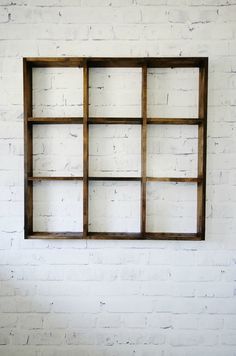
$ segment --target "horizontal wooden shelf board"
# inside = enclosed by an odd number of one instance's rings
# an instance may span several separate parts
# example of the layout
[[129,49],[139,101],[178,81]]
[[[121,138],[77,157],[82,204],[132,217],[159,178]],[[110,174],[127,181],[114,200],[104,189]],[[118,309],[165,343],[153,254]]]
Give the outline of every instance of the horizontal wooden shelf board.
[[97,240],[95,239],[106,240],[113,239],[122,240],[193,240],[193,241],[202,239],[200,234],[194,233],[160,233],[162,232],[154,233],[149,233],[147,232],[143,234],[142,233],[126,232],[121,233],[109,232],[88,232],[88,235],[86,236],[81,232],[33,232],[26,237],[29,239],[92,239]]
[[142,122],[142,118],[128,117],[130,118],[122,117],[94,117],[88,119],[89,124],[132,124],[141,124]]
[[28,177],[28,180],[31,181],[49,180],[83,180],[83,177],[77,177],[63,176],[57,177],[59,176],[53,177],[55,176],[43,176],[41,177]]
[[[142,118],[128,117],[92,117],[88,119],[88,123],[96,125],[103,124],[115,124],[126,125],[124,124],[133,125],[137,125],[142,124]],[[29,117],[27,121],[31,124],[83,124],[83,117]],[[198,125],[202,124],[205,120],[198,118],[147,118],[147,124],[151,124],[184,125]]]
[[177,125],[200,125],[203,121],[202,119],[198,118],[148,118],[147,121],[148,124],[160,124]]
[[89,180],[94,181],[141,181],[142,178],[140,177],[88,177]]
[[88,239],[133,239],[135,240],[143,238],[141,233],[136,233],[130,232],[124,233],[106,232],[107,233],[99,232],[88,232]]
[[34,232],[30,234],[29,234],[27,238],[30,239],[83,239],[83,233],[81,232]]
[[86,63],[86,58],[80,57],[39,57],[41,58],[33,57],[26,57],[28,58],[24,58],[27,63],[33,67],[83,67]]
[[197,182],[202,182],[202,178],[198,178],[192,177],[194,178],[188,177],[148,177],[146,178],[147,182]]
[[100,58],[96,57],[49,57],[41,58],[33,57],[24,58],[27,63],[34,67],[82,67],[86,65],[89,67],[141,67],[145,65],[153,68],[158,67],[162,68],[169,67],[200,67],[204,66],[205,62],[207,61],[207,57],[150,57],[146,58],[140,57],[101,57]]
[[200,234],[196,233],[167,233],[169,232],[161,233],[162,232],[155,233],[151,232],[153,233],[146,232],[145,235],[145,239],[156,240],[200,240],[202,239]]
[[29,123],[36,124],[83,124],[83,117],[29,117],[28,120]]

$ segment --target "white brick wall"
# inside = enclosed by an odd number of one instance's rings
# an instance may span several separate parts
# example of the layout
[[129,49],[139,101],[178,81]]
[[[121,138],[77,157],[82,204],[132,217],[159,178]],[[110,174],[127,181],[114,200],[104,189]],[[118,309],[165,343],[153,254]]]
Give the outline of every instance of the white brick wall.
[[[0,0],[0,356],[167,356],[236,356],[236,146],[235,142],[236,102],[236,0],[14,0]],[[22,56],[209,56],[209,100],[207,198],[207,233],[205,242],[125,241],[23,241],[23,149]],[[34,173],[76,175],[82,174],[80,128],[46,127],[35,128]],[[136,175],[139,170],[137,143],[140,137],[135,126],[124,128],[116,126],[115,130],[91,128],[91,149],[93,153],[90,167],[96,175],[117,174]],[[157,127],[150,132],[149,154],[150,174],[195,175],[196,132],[190,128]],[[50,70],[35,70],[34,111],[41,115],[81,115],[81,73],[77,71]],[[94,70],[91,95],[91,110],[94,116],[115,114],[119,105],[119,116],[139,115],[137,96],[139,89],[138,71],[132,73]],[[160,111],[165,116],[175,113],[194,117],[196,108],[195,72],[155,71],[149,73],[150,116]],[[62,222],[60,208],[68,214],[63,226],[71,225],[73,229],[80,228],[77,217],[81,212],[81,190],[77,183],[77,194],[73,194],[72,183],[59,183],[49,190],[50,183],[36,184],[35,191],[53,199],[51,204],[43,203],[38,195],[35,219],[41,228],[56,227]],[[134,218],[138,205],[137,195],[123,183],[118,186],[95,183],[91,197],[105,196],[103,217],[95,198],[93,207],[97,228],[113,227],[114,205],[119,211],[119,225],[135,228],[138,220]],[[166,200],[155,190],[150,212],[161,202],[163,209],[168,205],[173,208],[172,225],[192,227],[192,213],[195,198],[177,204],[180,192],[175,185],[169,185],[165,192]],[[150,214],[150,229],[159,227],[158,221],[153,221]],[[107,105],[102,105],[110,92],[115,93]],[[130,85],[136,87],[133,96],[129,90]],[[67,205],[73,198],[73,212]],[[128,188],[131,204],[126,198]],[[153,163],[161,167],[156,172]],[[122,157],[129,149],[125,162]],[[166,227],[164,217],[161,228]]]

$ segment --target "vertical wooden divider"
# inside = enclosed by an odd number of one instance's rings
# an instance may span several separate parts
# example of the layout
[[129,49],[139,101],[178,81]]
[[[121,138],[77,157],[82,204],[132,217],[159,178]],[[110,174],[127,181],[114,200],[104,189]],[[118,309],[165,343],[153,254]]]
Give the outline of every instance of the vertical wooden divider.
[[202,63],[199,69],[199,118],[203,120],[199,126],[198,133],[198,178],[202,178],[200,182],[198,182],[197,191],[197,232],[203,241],[205,238],[205,230],[206,192],[206,155],[207,129],[207,99],[208,77],[208,58],[202,59]]
[[146,171],[147,137],[147,66],[145,63],[142,67],[142,100],[141,104],[142,116],[142,123],[141,146],[141,233],[143,237],[144,237],[146,230]]
[[33,162],[32,135],[32,126],[28,122],[28,118],[32,116],[32,68],[31,64],[27,63],[26,58],[23,61],[23,82],[24,104],[24,202],[25,206],[24,217],[24,226],[25,236],[26,240],[31,233],[32,235],[33,229],[33,182],[28,180],[28,177],[33,176]]
[[83,67],[83,237],[86,238],[88,237],[88,220],[89,198],[88,175],[88,163],[89,155],[88,138],[89,134],[88,130],[89,130],[88,126],[89,108],[89,69],[86,61]]

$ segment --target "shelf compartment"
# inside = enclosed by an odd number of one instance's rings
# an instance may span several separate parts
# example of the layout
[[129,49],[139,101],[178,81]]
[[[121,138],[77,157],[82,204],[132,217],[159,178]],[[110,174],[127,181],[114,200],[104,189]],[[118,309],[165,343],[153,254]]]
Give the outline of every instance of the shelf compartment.
[[148,126],[147,133],[148,133],[147,146],[147,177],[168,177],[175,178],[173,177],[191,178],[200,176],[198,173],[198,126],[180,125],[175,126],[171,125],[156,125],[152,126]]
[[162,236],[167,236],[171,233],[176,234],[185,234],[194,234],[198,233],[197,228],[197,192],[198,186],[196,182],[190,182],[182,181],[178,182],[168,181],[149,181],[147,184],[147,215],[146,234],[153,233],[166,234]]
[[124,176],[122,181],[115,181],[109,177],[108,181],[101,180],[91,181],[89,179],[89,228],[88,232],[90,233],[97,232],[102,234],[105,233],[111,234],[136,233],[140,233],[140,224],[141,192],[141,181],[128,181]]
[[83,193],[83,186],[82,181],[47,180],[39,181],[30,182],[33,187],[33,227],[32,231],[36,233],[40,232],[46,235],[49,231],[49,235],[53,233],[62,232],[74,233],[82,232],[83,228],[82,221],[82,215],[83,211],[82,207]]

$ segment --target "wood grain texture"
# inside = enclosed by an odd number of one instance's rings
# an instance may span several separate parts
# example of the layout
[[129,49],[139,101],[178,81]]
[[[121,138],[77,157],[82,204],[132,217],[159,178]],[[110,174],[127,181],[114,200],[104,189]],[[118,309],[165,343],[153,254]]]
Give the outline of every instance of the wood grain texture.
[[[190,240],[194,241],[201,240],[201,238],[198,234],[184,233],[147,233],[143,234],[139,233],[120,233],[108,232],[104,233],[98,232],[89,232],[86,239],[109,240],[135,240],[139,239],[144,240]],[[81,232],[34,232],[27,236],[30,239],[84,239],[84,234]]]
[[197,196],[197,231],[203,241],[205,238],[205,224],[206,216],[205,218],[206,194],[206,172],[207,150],[207,109],[208,87],[208,59],[204,59],[203,63],[199,70],[199,118],[203,119],[198,131],[198,177],[203,177],[202,181],[198,183]]
[[96,177],[90,176],[88,179],[92,181],[140,181],[143,179],[140,177]]
[[82,57],[60,57],[62,58],[54,57],[37,58],[35,57],[29,57],[24,59],[35,67],[84,67],[85,63],[89,67],[141,67],[144,65],[154,68],[178,68],[201,67],[205,59],[204,57],[150,57],[146,58],[142,57],[95,57],[88,58]]
[[32,67],[24,58],[23,63],[23,85],[24,107],[24,235],[26,239],[30,233],[31,234],[33,230],[33,187],[32,182],[28,181],[28,177],[33,175],[33,161],[32,157],[33,153],[32,136],[32,126],[28,126],[28,117],[32,116]]
[[196,118],[198,119],[190,118],[148,118],[147,121],[148,124],[158,124],[165,125],[163,124],[172,125],[199,125],[202,123],[202,119]]
[[88,231],[89,203],[89,185],[88,187],[89,163],[89,134],[88,120],[89,114],[89,69],[86,62],[83,68],[83,238],[87,238]]
[[36,176],[32,177],[28,177],[28,181],[53,181],[57,180],[62,181],[81,180],[83,180],[83,177],[69,176]]
[[55,57],[43,57],[39,58],[35,57],[24,58],[27,62],[35,67],[83,67],[86,62],[86,58],[80,57],[82,58],[76,57],[59,57],[61,58]]
[[83,124],[83,117],[29,117],[28,120],[29,123],[34,124]]
[[147,176],[146,181],[151,182],[178,182],[195,183],[202,182],[203,179],[199,177],[148,177]]
[[135,233],[129,232],[131,233],[125,233],[105,232],[89,232],[88,234],[88,238],[91,239],[107,239],[107,240],[111,239],[115,239],[120,240],[120,239],[127,240],[135,240],[144,237],[144,234],[139,233]]
[[141,188],[141,220],[140,218],[141,224],[141,233],[144,234],[146,230],[146,174],[147,152],[147,67],[145,64],[142,68],[142,97],[141,101],[142,121],[141,146],[141,173],[142,177]]
[[88,118],[89,124],[119,124],[123,125],[126,124],[130,125],[139,124],[143,123],[141,118],[128,118],[106,117],[97,117],[93,118]]
[[[104,124],[135,125],[142,124],[142,118],[129,117],[125,118],[121,117],[88,117],[88,124]],[[27,122],[34,124],[83,124],[83,117],[29,117]],[[202,123],[202,119],[184,118],[147,118],[147,124],[160,124],[162,125],[166,124],[171,125],[199,125]]]
[[153,233],[146,232],[145,237],[145,239],[158,240],[201,240],[201,236],[197,233],[172,233],[164,232],[166,233],[159,232]]
[[82,239],[83,237],[83,232],[33,232],[27,237],[30,239]]

